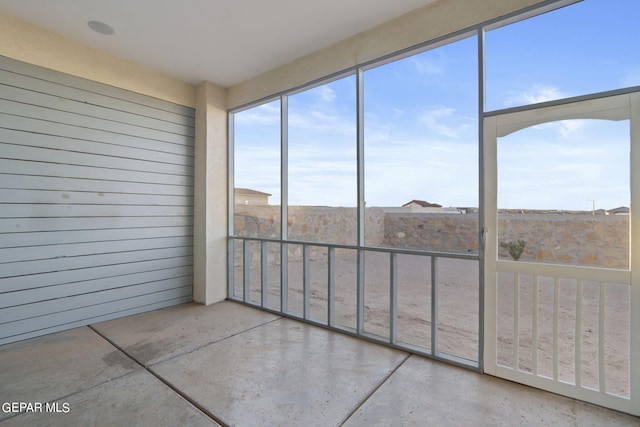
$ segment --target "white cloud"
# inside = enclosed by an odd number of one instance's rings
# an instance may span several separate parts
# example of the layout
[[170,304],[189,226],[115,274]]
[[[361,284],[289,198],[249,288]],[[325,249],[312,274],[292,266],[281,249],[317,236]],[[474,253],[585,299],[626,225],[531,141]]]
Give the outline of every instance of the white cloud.
[[275,124],[279,125],[280,119],[280,109],[279,102],[273,102],[268,104],[264,104],[254,108],[236,113],[234,116],[234,122],[238,125],[243,125],[247,126],[256,125],[270,125]]
[[[330,110],[314,109],[305,109],[302,111],[290,107],[288,120],[290,136],[295,137],[296,134],[303,133],[312,133],[315,135],[324,134],[348,136],[355,136],[356,131],[355,114],[350,116],[339,115],[338,112]],[[307,140],[312,135],[304,135]]]
[[[451,138],[456,138],[460,136],[462,132],[470,127],[469,121],[453,116],[456,110],[452,108],[439,106],[431,109],[426,112],[420,117],[419,122],[424,125],[429,129],[439,135]],[[446,123],[451,121],[455,122],[455,126]]]
[[439,75],[444,74],[444,67],[433,62],[420,57],[421,56],[414,56],[410,58],[410,61],[415,67],[420,74],[427,75]]
[[317,92],[320,98],[323,102],[332,102],[336,99],[336,95],[334,90],[328,86],[326,84],[315,89],[315,92]]
[[385,143],[389,141],[390,135],[390,126],[375,125],[371,125],[366,127],[364,133],[365,139],[365,145],[378,144]]
[[558,88],[553,86],[541,84],[534,84],[527,90],[519,92],[512,91],[508,93],[508,95],[504,102],[506,107],[510,107],[522,105],[526,105],[540,103],[565,98],[569,97],[569,95],[563,92]]
[[[316,134],[355,135],[356,130],[355,117],[355,101],[342,97],[338,97],[335,90],[327,84],[293,96],[289,99],[288,120],[290,135],[294,135],[307,132]],[[353,109],[349,108],[353,101]],[[309,135],[303,137],[308,140]]]
[[559,129],[560,134],[564,137],[568,137],[572,134],[582,129],[585,125],[585,120],[574,119],[576,120],[564,120],[557,123]]
[[[546,102],[570,97],[571,95],[554,86],[541,84],[534,84],[528,90],[520,92],[511,92],[505,102],[506,106],[509,107],[534,104]],[[535,127],[539,129],[547,129],[555,131],[565,138],[575,133],[583,128],[585,123],[583,120],[564,120],[542,124]]]
[[586,123],[586,120],[576,119],[566,120],[551,122],[534,126],[534,128],[542,130],[548,130],[560,135],[564,138],[568,138],[573,136],[583,129]]

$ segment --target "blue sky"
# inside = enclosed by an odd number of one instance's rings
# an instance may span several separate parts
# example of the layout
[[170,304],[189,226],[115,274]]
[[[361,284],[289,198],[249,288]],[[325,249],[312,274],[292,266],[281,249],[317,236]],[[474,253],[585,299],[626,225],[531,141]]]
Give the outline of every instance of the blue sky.
[[[368,206],[398,206],[414,198],[449,206],[478,206],[478,144],[477,39],[472,37],[365,71],[365,200]],[[634,41],[637,36],[633,19],[640,16],[640,2],[636,0],[586,0],[574,5],[488,32],[486,36],[486,111],[614,89],[640,85],[640,51]],[[576,120],[537,126],[499,140],[499,205],[505,208],[572,209],[611,208],[629,205],[628,123]],[[289,96],[289,205],[356,206],[356,155],[355,76],[349,77]],[[236,187],[247,187],[273,194],[271,204],[280,204],[280,167],[279,103],[274,102],[236,114]]]

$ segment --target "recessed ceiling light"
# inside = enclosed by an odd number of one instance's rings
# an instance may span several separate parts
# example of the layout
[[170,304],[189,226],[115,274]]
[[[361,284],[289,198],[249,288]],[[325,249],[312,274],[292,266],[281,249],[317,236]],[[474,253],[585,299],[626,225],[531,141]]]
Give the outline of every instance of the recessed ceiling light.
[[93,20],[88,22],[88,26],[93,30],[101,34],[106,35],[110,35],[114,34],[114,29],[110,26],[109,25],[99,21],[93,21]]

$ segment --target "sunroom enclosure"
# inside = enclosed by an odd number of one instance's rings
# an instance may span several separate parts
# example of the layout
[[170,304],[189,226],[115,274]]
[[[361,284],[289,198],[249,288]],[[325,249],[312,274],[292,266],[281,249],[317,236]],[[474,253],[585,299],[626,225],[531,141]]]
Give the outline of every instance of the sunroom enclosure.
[[[639,308],[638,285],[632,281],[635,262],[633,216],[612,216],[618,207],[634,208],[637,178],[630,172],[640,167],[633,148],[637,141],[638,92],[605,75],[571,90],[583,103],[619,95],[628,97],[625,113],[573,115],[574,100],[566,92],[539,86],[539,93],[512,96],[516,88],[507,85],[529,75],[515,63],[499,63],[496,52],[503,48],[502,56],[534,52],[525,64],[537,61],[535,53],[558,50],[557,64],[535,69],[541,80],[559,71],[567,73],[573,58],[563,60],[562,52],[588,43],[588,30],[545,46],[535,32],[560,28],[563,19],[576,19],[574,8],[598,7],[598,2],[586,3],[535,16],[541,9],[491,22],[361,66],[229,112],[229,299],[406,350],[631,413],[637,414],[640,377],[637,372]],[[595,157],[622,141],[622,157],[611,160],[601,155],[591,177],[596,182],[587,191],[564,177],[580,178],[568,162],[559,166],[561,181],[532,180],[543,193],[580,194],[580,206],[564,206],[550,198],[528,206],[503,204],[500,194],[508,194],[508,168],[524,166],[510,163],[506,142],[492,140],[497,134],[487,133],[495,118],[533,108],[540,102],[564,98],[570,101],[554,104],[562,138],[584,126],[564,119],[623,119],[623,132],[613,131],[594,144]],[[584,243],[616,240],[613,255],[563,253],[567,238],[541,238],[540,221],[552,218],[551,234],[557,233],[559,221],[587,224],[587,234],[573,234],[581,251]],[[545,144],[530,148],[544,161],[553,159]],[[602,173],[624,177],[614,189],[601,177]],[[527,187],[512,190],[528,196]],[[605,47],[591,53],[605,55]],[[557,367],[571,364],[567,372]],[[512,32],[518,31],[518,47]],[[570,344],[561,345],[568,335]]]

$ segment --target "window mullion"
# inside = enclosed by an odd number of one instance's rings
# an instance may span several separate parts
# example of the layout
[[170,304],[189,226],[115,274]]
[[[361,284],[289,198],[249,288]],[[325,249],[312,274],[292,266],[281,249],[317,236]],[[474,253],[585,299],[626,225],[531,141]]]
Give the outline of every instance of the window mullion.
[[285,314],[288,310],[287,304],[288,302],[288,248],[285,242],[288,238],[288,97],[282,94],[281,99],[281,193],[281,225],[280,229],[281,239],[281,293],[281,311]]

